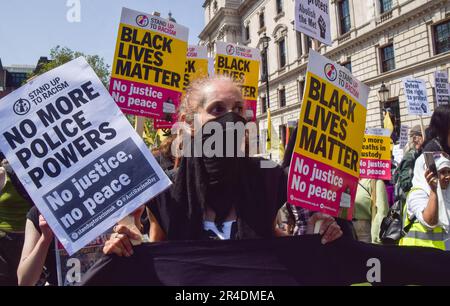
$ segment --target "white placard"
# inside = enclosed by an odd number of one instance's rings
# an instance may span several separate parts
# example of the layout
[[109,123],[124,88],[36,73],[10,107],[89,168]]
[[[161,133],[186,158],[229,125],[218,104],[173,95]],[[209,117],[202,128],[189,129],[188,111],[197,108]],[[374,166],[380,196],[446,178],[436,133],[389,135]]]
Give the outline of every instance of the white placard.
[[391,132],[389,129],[379,128],[370,127],[365,129],[365,135],[379,136],[386,137],[390,137],[391,133]]
[[0,147],[35,204],[67,251],[71,255],[110,228],[118,221],[170,186],[171,182],[159,166],[142,140],[136,133],[85,59],[80,57],[40,76],[4,98],[0,102]]
[[437,71],[434,73],[435,81],[435,88],[436,100],[437,106],[446,105],[450,105],[450,86],[447,72],[443,71]]
[[420,115],[418,116],[427,115],[431,115],[430,107],[428,101],[426,86],[425,81],[420,79],[408,78],[402,79],[404,92],[408,108],[408,114],[413,115]]
[[408,143],[408,135],[409,127],[404,125],[401,125],[400,134],[399,145],[401,149],[405,148]]
[[329,0],[295,0],[295,27],[296,31],[301,32],[329,46],[332,46],[331,33],[330,8]]
[[400,149],[400,145],[394,145],[393,151],[393,155],[394,160],[398,166],[403,158],[404,154],[404,151],[401,147]]

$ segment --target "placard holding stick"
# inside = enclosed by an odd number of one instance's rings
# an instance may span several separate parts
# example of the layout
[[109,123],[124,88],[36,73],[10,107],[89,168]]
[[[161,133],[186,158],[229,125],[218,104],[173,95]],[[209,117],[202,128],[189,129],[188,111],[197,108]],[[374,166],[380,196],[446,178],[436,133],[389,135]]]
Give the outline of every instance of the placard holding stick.
[[145,118],[140,116],[136,116],[135,125],[135,130],[139,136],[143,139],[144,128],[145,122]]
[[426,136],[425,131],[425,129],[423,121],[423,116],[420,115],[419,117],[420,119],[420,124],[422,136],[425,140],[425,134]]

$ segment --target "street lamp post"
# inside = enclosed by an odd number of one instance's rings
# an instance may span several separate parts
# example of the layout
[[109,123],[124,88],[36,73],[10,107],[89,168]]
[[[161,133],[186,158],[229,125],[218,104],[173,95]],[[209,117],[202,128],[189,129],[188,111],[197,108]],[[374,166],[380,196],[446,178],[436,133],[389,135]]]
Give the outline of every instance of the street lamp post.
[[266,84],[266,109],[270,109],[269,92],[269,80],[268,61],[268,51],[269,43],[271,39],[264,32],[264,36],[261,39],[262,52],[264,57],[265,57],[264,65],[263,70],[264,68],[264,81]]
[[381,126],[383,127],[384,120],[383,115],[384,115],[383,112],[385,109],[385,104],[389,99],[390,92],[386,85],[384,84],[384,80],[378,92],[379,102],[380,100],[381,112],[380,114],[381,118]]
[[[266,87],[266,108],[268,123],[267,135],[266,144],[266,149],[267,151],[268,149],[270,153],[271,141],[271,128],[270,111],[269,88],[269,82],[268,59],[268,51],[269,43],[271,39],[264,32],[264,36],[261,39],[261,46],[262,48],[261,53],[263,54],[264,58],[264,76]],[[272,157],[271,152],[270,154],[270,160]]]

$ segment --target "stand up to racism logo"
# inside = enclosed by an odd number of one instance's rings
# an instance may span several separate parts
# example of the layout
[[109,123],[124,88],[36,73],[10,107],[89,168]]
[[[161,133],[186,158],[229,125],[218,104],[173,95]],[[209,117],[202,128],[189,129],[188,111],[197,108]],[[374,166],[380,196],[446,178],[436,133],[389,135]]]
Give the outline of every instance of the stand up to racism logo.
[[21,98],[14,103],[13,108],[14,112],[18,115],[24,115],[28,113],[31,107],[30,103],[28,100],[24,99]]
[[139,15],[136,17],[136,21],[137,25],[142,26],[140,27],[145,27],[149,24],[149,20],[147,16],[143,15]]

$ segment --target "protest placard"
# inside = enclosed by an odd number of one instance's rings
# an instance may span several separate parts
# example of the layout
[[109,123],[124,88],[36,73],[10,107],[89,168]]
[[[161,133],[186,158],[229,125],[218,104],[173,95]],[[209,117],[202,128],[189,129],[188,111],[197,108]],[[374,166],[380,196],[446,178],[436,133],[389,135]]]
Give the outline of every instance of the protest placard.
[[403,158],[404,154],[404,150],[398,145],[394,145],[392,155],[394,160],[397,165],[398,166]]
[[189,46],[187,54],[187,58],[186,63],[184,81],[183,86],[185,90],[194,80],[203,78],[208,77],[209,71],[209,59],[207,55],[207,48],[204,46]]
[[298,125],[298,131],[288,179],[288,202],[315,211],[320,211],[335,216],[351,220],[359,175],[359,162],[364,134],[369,87],[357,80],[347,69],[334,63],[312,50],[310,55],[306,77],[306,85]]
[[183,89],[183,83],[187,49],[188,29],[178,24],[159,17],[123,8],[120,23],[109,90],[112,96],[124,113],[161,119],[168,121],[175,122],[176,118],[175,110],[179,105]]
[[246,117],[250,120],[256,120],[256,109],[258,94],[259,68],[260,66],[260,53],[258,49],[218,41],[216,44],[215,71],[216,75],[223,75],[228,76],[236,81],[241,83],[242,94],[244,98],[246,106]]
[[446,105],[450,105],[450,86],[447,72],[443,71],[436,71],[434,75],[435,81],[435,90],[436,100],[437,106]]
[[[209,73],[209,59],[207,55],[207,48],[204,46],[189,46],[187,56],[185,68],[185,72],[183,84],[183,91],[184,93],[193,80],[207,77]],[[172,127],[176,120],[174,121],[169,121],[158,119],[154,119],[154,129],[167,129]]]
[[408,108],[408,114],[413,115],[417,115],[421,116],[426,115],[431,115],[431,110],[429,106],[427,94],[426,85],[424,80],[412,78],[406,78],[402,80],[404,92]]
[[301,0],[295,0],[295,27],[296,31],[301,32],[329,46],[332,46],[331,33],[331,28],[329,0],[307,0],[309,1]]
[[399,146],[401,149],[405,148],[408,143],[408,135],[409,127],[404,125],[401,125],[400,133]]
[[23,86],[0,101],[0,150],[3,152],[33,201],[67,251],[71,255],[108,229],[121,219],[167,188],[171,183],[139,136],[135,132],[125,117],[85,59],[80,57],[40,76]]
[[73,286],[80,282],[83,276],[100,258],[104,256],[103,251],[104,244],[108,239],[109,235],[105,233],[101,235],[71,256],[67,252],[59,241],[55,237],[55,249],[56,267],[58,283],[58,286]]
[[365,133],[363,145],[361,153],[360,170],[360,178],[378,179],[385,180],[391,180],[391,145],[390,130],[379,128],[368,128]]

